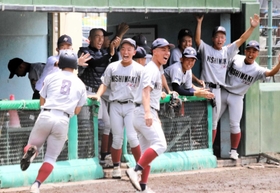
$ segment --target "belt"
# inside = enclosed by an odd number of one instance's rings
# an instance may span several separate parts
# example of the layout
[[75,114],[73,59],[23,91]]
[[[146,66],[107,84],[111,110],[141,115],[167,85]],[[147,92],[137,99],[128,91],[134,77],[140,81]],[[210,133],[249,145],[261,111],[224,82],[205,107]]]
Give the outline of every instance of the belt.
[[86,86],[86,90],[90,92],[95,93],[97,92],[95,88],[88,86]]
[[205,85],[211,88],[214,88],[217,89],[222,87],[218,84],[219,83],[215,84],[211,82],[205,82]]
[[132,101],[118,101],[114,100],[113,102],[116,102],[122,104],[132,103]]
[[[49,112],[53,111],[57,111],[57,112],[61,110],[51,109],[41,109],[44,111],[49,111]],[[65,112],[61,111],[62,112],[63,112],[63,115],[67,116],[69,119],[70,115],[69,114]]]
[[[141,106],[141,104],[137,103],[135,103],[136,108],[137,107]],[[158,112],[158,110],[151,106],[150,107],[150,108]]]

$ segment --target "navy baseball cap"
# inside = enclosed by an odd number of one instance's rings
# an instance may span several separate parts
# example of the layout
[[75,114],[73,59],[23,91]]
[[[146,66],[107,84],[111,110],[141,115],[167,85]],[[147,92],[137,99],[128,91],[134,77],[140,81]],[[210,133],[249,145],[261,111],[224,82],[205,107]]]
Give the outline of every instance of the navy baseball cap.
[[103,35],[105,36],[109,36],[113,34],[113,32],[108,32],[102,28],[98,28],[102,31],[103,31]]
[[178,38],[177,39],[179,40],[185,36],[190,36],[192,39],[193,36],[191,30],[190,30],[186,28],[182,29],[181,29],[178,34]]
[[147,45],[147,41],[146,37],[142,34],[138,34],[132,37],[132,39],[134,39],[136,43],[137,46],[141,46],[142,47],[148,52],[152,49]]
[[134,40],[130,38],[126,38],[122,40],[120,44],[121,47],[124,43],[127,43],[131,45],[136,49],[136,44],[135,40]]
[[164,47],[167,46],[171,49],[175,47],[174,44],[170,44],[166,39],[162,38],[157,38],[157,39],[153,41],[151,49],[152,49],[152,50],[160,47]]
[[68,43],[66,44],[72,45],[72,40],[70,36],[63,34],[65,35],[60,36],[58,39],[57,43],[57,47],[59,47],[59,45],[63,43]]
[[10,72],[9,79],[12,79],[15,74],[15,73],[17,69],[24,61],[22,59],[18,58],[14,58],[10,60],[8,64],[8,68]]
[[136,53],[133,57],[134,59],[137,58],[145,58],[147,53],[146,54],[146,50],[142,47],[140,46],[137,46]]
[[196,50],[192,47],[189,47],[185,48],[183,53],[182,56],[188,58],[195,58],[197,61],[197,54]]
[[245,49],[249,48],[253,48],[259,51],[260,49],[259,43],[257,41],[253,40],[251,40],[251,42],[250,40],[248,44],[247,44]]
[[213,29],[212,36],[213,38],[215,36],[217,32],[221,32],[225,34],[226,36],[226,29],[222,26],[217,26]]

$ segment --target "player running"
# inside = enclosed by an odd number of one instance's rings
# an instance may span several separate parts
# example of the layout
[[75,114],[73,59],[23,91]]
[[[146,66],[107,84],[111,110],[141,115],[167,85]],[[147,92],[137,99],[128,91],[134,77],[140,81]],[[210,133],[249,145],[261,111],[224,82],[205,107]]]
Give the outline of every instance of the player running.
[[31,187],[30,193],[39,193],[39,187],[47,178],[51,173],[58,156],[61,152],[68,134],[69,120],[74,114],[78,114],[85,103],[87,99],[87,95],[85,86],[81,80],[73,73],[74,69],[77,69],[77,55],[71,50],[61,50],[58,65],[62,70],[62,71],[50,74],[45,79],[40,94],[40,99],[41,111],[30,134],[27,146],[24,149],[24,155],[21,160],[20,165],[22,170],[25,171],[36,156],[46,141],[47,143],[46,152],[43,163],[39,171],[35,181]]
[[226,41],[226,31],[224,27],[220,26],[215,27],[212,34],[212,39],[213,45],[211,46],[205,43],[201,38],[201,27],[204,16],[196,16],[197,22],[196,32],[195,39],[196,44],[201,55],[201,62],[202,66],[201,79],[205,81],[206,87],[210,87],[215,96],[216,100],[216,107],[213,108],[212,119],[212,142],[213,144],[216,136],[217,128],[217,124],[221,109],[221,92],[220,87],[225,85],[225,78],[226,74],[227,66],[229,62],[238,52],[238,48],[247,40],[259,23],[259,17],[256,13],[252,19],[250,16],[250,22],[251,26],[235,41],[229,45],[225,46],[224,45]]
[[138,87],[141,71],[142,73],[143,66],[140,65],[132,59],[136,52],[136,44],[134,40],[130,38],[126,38],[121,42],[120,47],[120,52],[122,60],[111,63],[106,69],[102,78],[102,83],[97,92],[96,95],[88,96],[90,97],[99,100],[102,95],[108,87],[111,88],[111,92],[109,96],[110,104],[110,116],[111,124],[113,139],[111,150],[111,154],[114,167],[112,177],[117,179],[121,179],[121,172],[120,165],[124,132],[124,125],[127,133],[127,138],[133,155],[136,161],[137,162],[141,155],[141,152],[137,135],[132,122],[133,118],[133,113],[135,106],[133,102],[135,96],[136,88]]
[[246,45],[245,52],[245,56],[237,55],[233,58],[233,60],[230,64],[227,72],[226,81],[226,86],[221,89],[221,109],[220,118],[225,111],[227,107],[229,111],[230,128],[231,136],[231,145],[230,158],[236,160],[238,159],[238,155],[237,150],[240,140],[241,136],[240,121],[242,116],[243,106],[243,100],[244,96],[252,84],[257,81],[263,79],[264,81],[266,77],[275,75],[279,71],[280,67],[280,54],[278,57],[278,64],[274,66],[272,70],[262,67],[257,64],[255,60],[258,56],[260,47],[257,41],[252,40]]
[[[158,118],[158,113],[160,106],[160,100],[162,92],[162,73],[160,69],[162,65],[166,64],[170,55],[170,49],[174,47],[174,44],[169,44],[166,39],[161,38],[157,38],[152,44],[152,60],[145,66],[140,79],[140,83],[137,91],[135,100],[136,106],[134,113],[133,124],[138,134],[141,150],[142,155],[134,168],[130,168],[126,171],[126,175],[129,177],[130,181],[135,188],[141,192],[149,192],[149,191],[146,185],[150,171],[150,165],[152,161],[166,150],[167,146],[166,141],[159,117]],[[141,180],[140,182],[139,175],[141,175]]]

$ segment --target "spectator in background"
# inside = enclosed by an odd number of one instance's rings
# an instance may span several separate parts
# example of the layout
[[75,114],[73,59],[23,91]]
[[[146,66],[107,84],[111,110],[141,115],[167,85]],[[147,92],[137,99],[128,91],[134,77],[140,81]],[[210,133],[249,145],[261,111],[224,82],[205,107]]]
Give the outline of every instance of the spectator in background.
[[28,77],[30,80],[31,85],[32,89],[34,92],[32,98],[33,99],[39,99],[40,97],[39,92],[40,91],[35,89],[36,82],[38,81],[44,69],[45,65],[44,63],[29,63],[24,61],[20,58],[14,58],[9,61],[8,66],[10,73],[9,79],[11,79],[16,75],[19,77],[24,77],[28,72]]
[[133,38],[136,42],[136,45],[144,48],[145,49],[147,54],[146,55],[146,64],[150,62],[148,61],[151,61],[152,55],[149,53],[151,53],[151,49],[147,44],[147,38],[142,34],[138,34],[132,37],[132,40]]

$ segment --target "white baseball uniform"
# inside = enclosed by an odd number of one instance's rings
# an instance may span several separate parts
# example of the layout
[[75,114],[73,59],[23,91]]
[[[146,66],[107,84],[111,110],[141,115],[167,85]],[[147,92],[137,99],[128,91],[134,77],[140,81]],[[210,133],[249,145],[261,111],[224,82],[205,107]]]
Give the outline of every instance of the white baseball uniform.
[[243,100],[244,96],[252,84],[257,81],[261,79],[265,80],[266,76],[265,77],[266,68],[260,66],[255,62],[252,64],[245,64],[244,60],[246,56],[236,55],[233,59],[229,66],[227,73],[226,80],[226,85],[221,91],[221,109],[220,118],[225,111],[227,107],[229,111],[230,127],[231,133],[235,134],[240,132],[240,121],[242,116],[243,106]]
[[164,74],[166,78],[169,88],[172,88],[172,83],[176,83],[179,85],[183,85],[185,89],[189,89],[192,88],[192,71],[191,69],[186,71],[187,72],[183,73],[182,66],[181,62],[177,62],[172,65],[168,67],[164,70]]
[[182,58],[182,53],[179,47],[177,47],[173,49],[172,48],[169,60],[169,66],[170,66],[178,62],[180,62],[180,58]]
[[139,145],[139,142],[132,122],[133,118],[133,112],[135,105],[133,102],[135,95],[136,90],[139,84],[140,76],[143,69],[143,66],[134,61],[129,65],[124,67],[121,62],[122,61],[117,61],[108,65],[101,80],[102,80],[104,85],[111,88],[111,91],[109,96],[110,104],[110,115],[112,132],[113,136],[113,140],[112,147],[115,149],[121,149],[123,141],[123,137],[124,127],[125,126],[127,133],[127,138],[131,148],[133,148]]
[[[205,83],[211,83],[217,85],[225,86],[225,82],[226,72],[229,61],[231,61],[234,56],[238,53],[238,48],[235,42],[229,45],[225,46],[223,46],[221,50],[217,50],[215,49],[211,46],[207,44],[202,40],[201,39],[200,47],[199,45],[198,51],[201,55],[202,70],[201,75],[201,79],[205,81]],[[212,128],[214,131],[217,127],[217,124],[221,109],[221,91],[219,87],[215,87],[217,88],[212,88],[212,92],[214,93],[216,101],[216,107],[213,108],[212,119]]]
[[67,137],[69,124],[69,118],[74,115],[74,111],[76,107],[81,107],[85,104],[87,100],[87,96],[86,89],[84,84],[76,75],[71,72],[63,71],[53,73],[47,76],[44,81],[44,84],[40,92],[41,97],[45,98],[45,104],[41,108],[41,112],[39,115],[31,132],[28,143],[34,145],[39,149],[43,146],[44,142],[47,141],[47,147],[45,156],[44,161],[54,165],[54,164],[62,149],[64,144]]
[[[133,125],[134,125],[136,131],[137,131],[141,149],[142,154],[146,149],[151,148],[159,155],[165,151],[167,147],[166,141],[159,117],[157,112],[160,108],[160,101],[162,89],[162,73],[154,62],[150,61],[145,67],[141,75],[139,87],[138,88],[134,102],[141,105],[135,105],[137,106],[134,111]],[[149,87],[152,89],[150,93],[150,101],[151,111],[153,122],[151,126],[152,127],[148,127],[145,122],[145,114],[144,109],[142,103],[142,90],[147,87]]]

